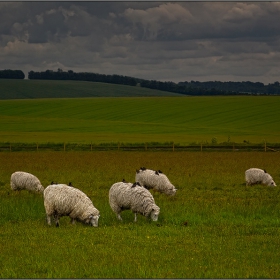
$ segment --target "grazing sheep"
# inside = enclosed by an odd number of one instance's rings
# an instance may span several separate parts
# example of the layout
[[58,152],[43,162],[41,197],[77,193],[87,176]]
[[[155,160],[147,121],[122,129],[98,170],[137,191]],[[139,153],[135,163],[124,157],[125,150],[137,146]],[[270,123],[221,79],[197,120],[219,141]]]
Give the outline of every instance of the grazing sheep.
[[69,216],[73,224],[76,219],[93,226],[98,227],[99,212],[94,206],[92,202],[88,196],[78,189],[68,186],[64,184],[58,184],[56,185],[49,185],[44,191],[44,204],[46,212],[48,225],[51,225],[51,216],[55,217],[55,221],[57,228],[59,225],[59,221],[60,217],[65,216]]
[[161,172],[163,171],[158,170],[156,171],[148,169],[144,168],[146,167],[141,167],[140,169],[136,171],[135,181],[139,182],[143,186],[148,189],[153,189],[162,193],[164,193],[171,196],[175,194],[177,190],[174,186],[169,180],[166,175]]
[[18,172],[14,172],[11,176],[10,185],[11,185],[11,189],[16,191],[17,190],[26,190],[36,192],[43,193],[44,189],[40,181],[37,177],[32,174],[26,172],[20,171],[16,171]]
[[112,209],[116,214],[118,219],[122,220],[120,213],[124,210],[131,209],[135,215],[134,222],[138,221],[137,220],[137,214],[139,213],[142,215],[152,219],[152,221],[157,221],[160,212],[160,208],[156,205],[152,194],[138,183],[133,183],[117,182],[110,187],[109,194],[109,203]]
[[246,186],[247,186],[255,184],[262,184],[268,186],[276,186],[276,184],[271,176],[264,170],[257,168],[251,168],[245,171],[245,173]]

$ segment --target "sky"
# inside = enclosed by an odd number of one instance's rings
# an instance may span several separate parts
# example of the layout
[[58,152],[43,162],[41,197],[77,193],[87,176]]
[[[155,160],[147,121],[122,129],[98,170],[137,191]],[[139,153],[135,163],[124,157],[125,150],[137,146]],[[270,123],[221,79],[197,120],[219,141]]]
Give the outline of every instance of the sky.
[[82,2],[78,1],[20,2],[6,2],[0,1],[0,69],[22,70],[27,77],[29,71],[64,70],[62,71],[87,72],[112,75],[114,74],[151,80],[179,82],[188,81],[242,81],[261,82],[265,84],[280,81],[280,2],[228,2],[196,1],[164,2],[120,1]]

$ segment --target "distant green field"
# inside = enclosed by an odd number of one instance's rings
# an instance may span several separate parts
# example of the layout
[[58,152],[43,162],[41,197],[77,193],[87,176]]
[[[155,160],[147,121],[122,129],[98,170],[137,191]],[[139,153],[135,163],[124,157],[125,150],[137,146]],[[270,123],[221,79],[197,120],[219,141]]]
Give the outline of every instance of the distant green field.
[[[72,143],[115,143],[174,142],[179,144],[200,143],[211,143],[214,139],[217,143],[230,142],[240,143],[246,141],[253,143],[261,143],[265,142],[280,143],[280,116],[279,112],[280,96],[241,96],[211,97],[168,97],[164,96],[134,97],[63,98],[20,99],[0,100],[0,142],[21,142],[36,143],[61,142]],[[55,83],[60,81],[33,81],[34,89],[30,88],[33,98],[35,92],[40,91],[34,86],[37,82],[40,89],[45,85],[58,92],[63,83]],[[122,87],[134,90],[145,90],[138,87],[99,84],[101,91],[109,88],[118,92]],[[64,85],[74,88],[76,84],[86,86],[81,88],[81,92],[87,86],[93,86],[98,83],[66,81]],[[31,81],[21,81],[21,83],[28,83]],[[14,90],[18,81],[15,82]]]
[[93,97],[114,97],[159,96],[183,96],[180,94],[172,93],[134,86],[120,85],[104,83],[82,81],[42,80],[16,80],[0,79],[0,99],[25,99],[48,98],[70,98]]

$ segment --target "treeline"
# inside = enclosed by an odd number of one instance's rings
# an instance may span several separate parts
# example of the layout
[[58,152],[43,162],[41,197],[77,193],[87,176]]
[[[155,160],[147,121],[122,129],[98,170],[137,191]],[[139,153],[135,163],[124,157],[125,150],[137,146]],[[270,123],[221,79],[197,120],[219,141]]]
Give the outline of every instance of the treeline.
[[279,81],[272,84],[265,85],[260,82],[222,82],[218,81],[202,82],[195,81],[174,83],[175,82],[164,82],[153,80],[148,80],[119,75],[111,75],[83,72],[76,73],[72,70],[64,71],[61,69],[56,70],[58,71],[48,70],[41,72],[37,72],[31,71],[27,74],[29,79],[65,80],[70,80],[89,81],[107,83],[120,84],[134,86],[139,86],[152,89],[177,93],[187,95],[238,95],[242,94],[246,95],[251,94],[266,94],[264,95],[280,94],[280,90]]
[[76,73],[72,70],[68,70],[67,72],[63,71],[60,69],[58,69],[57,72],[51,70],[47,70],[44,72],[38,72],[30,71],[28,74],[28,78],[31,79],[54,80],[68,80],[89,81],[106,83],[121,84],[135,86],[136,86],[137,82],[137,79],[132,77],[117,75],[111,75],[99,74],[87,72],[82,72]]
[[272,84],[265,85],[260,82],[248,82],[250,81],[242,82],[222,82],[218,81],[200,82],[196,81],[186,82],[188,81],[176,83],[172,82],[163,82],[152,80],[153,81],[145,80],[140,80],[141,87],[146,87],[152,89],[167,91],[189,95],[246,95],[250,94],[263,95],[276,95],[280,94],[280,85],[278,81]]
[[191,87],[199,89],[212,89],[229,92],[233,92],[247,94],[249,93],[254,94],[280,94],[280,86],[279,82],[275,82],[271,84],[265,85],[263,83],[259,82],[252,82],[248,81],[244,82],[223,82],[215,81],[203,82],[193,81],[189,82],[185,81],[186,82],[179,82],[178,85],[187,87]]
[[24,75],[23,71],[19,70],[0,70],[0,80],[1,78],[4,79],[24,79],[25,77],[25,73]]
[[[28,79],[55,80],[69,80],[88,81],[106,83],[127,85],[134,86],[139,86],[152,89],[188,95],[246,95],[250,94],[261,95],[280,95],[280,85],[278,81],[271,84],[265,85],[260,82],[252,82],[248,81],[244,82],[230,82],[210,81],[206,82],[192,81],[188,82],[188,81],[176,83],[172,82],[164,82],[153,80],[148,80],[119,75],[110,75],[87,72],[81,72],[77,73],[71,70],[65,71],[59,68],[57,71],[49,70],[38,72],[30,71],[28,74]],[[25,75],[21,70],[0,70],[0,78],[11,79],[24,79]]]

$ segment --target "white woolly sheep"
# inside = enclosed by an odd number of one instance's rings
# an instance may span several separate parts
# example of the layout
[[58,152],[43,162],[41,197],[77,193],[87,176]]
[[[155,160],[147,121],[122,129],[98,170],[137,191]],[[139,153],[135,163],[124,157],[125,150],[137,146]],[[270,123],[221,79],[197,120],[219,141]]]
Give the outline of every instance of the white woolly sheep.
[[270,174],[269,174],[264,170],[257,168],[251,168],[245,171],[245,176],[246,184],[247,186],[255,184],[262,184],[268,186],[276,186],[276,184]]
[[53,216],[57,227],[59,226],[59,221],[60,217],[65,216],[69,216],[74,225],[76,219],[85,223],[93,226],[98,227],[99,212],[94,206],[92,202],[88,196],[80,190],[76,188],[68,186],[65,184],[58,184],[56,185],[49,185],[44,191],[44,204],[46,212],[47,218],[47,223],[51,226],[51,216]]
[[119,220],[122,220],[120,213],[124,210],[130,210],[135,214],[134,222],[136,222],[138,213],[148,218],[150,217],[153,221],[157,221],[160,212],[160,208],[156,205],[153,197],[151,193],[146,189],[138,183],[117,182],[110,187],[109,194],[109,204]]
[[36,192],[43,193],[44,189],[40,181],[37,177],[32,174],[26,172],[20,171],[16,171],[18,172],[14,172],[11,176],[10,185],[11,185],[11,189],[16,191],[17,190],[26,190]]
[[144,166],[138,170],[136,170],[136,173],[135,180],[148,189],[153,189],[159,192],[164,193],[171,196],[175,194],[177,190],[174,186],[169,180],[166,175],[161,172],[160,170],[156,171],[148,169],[147,170]]

